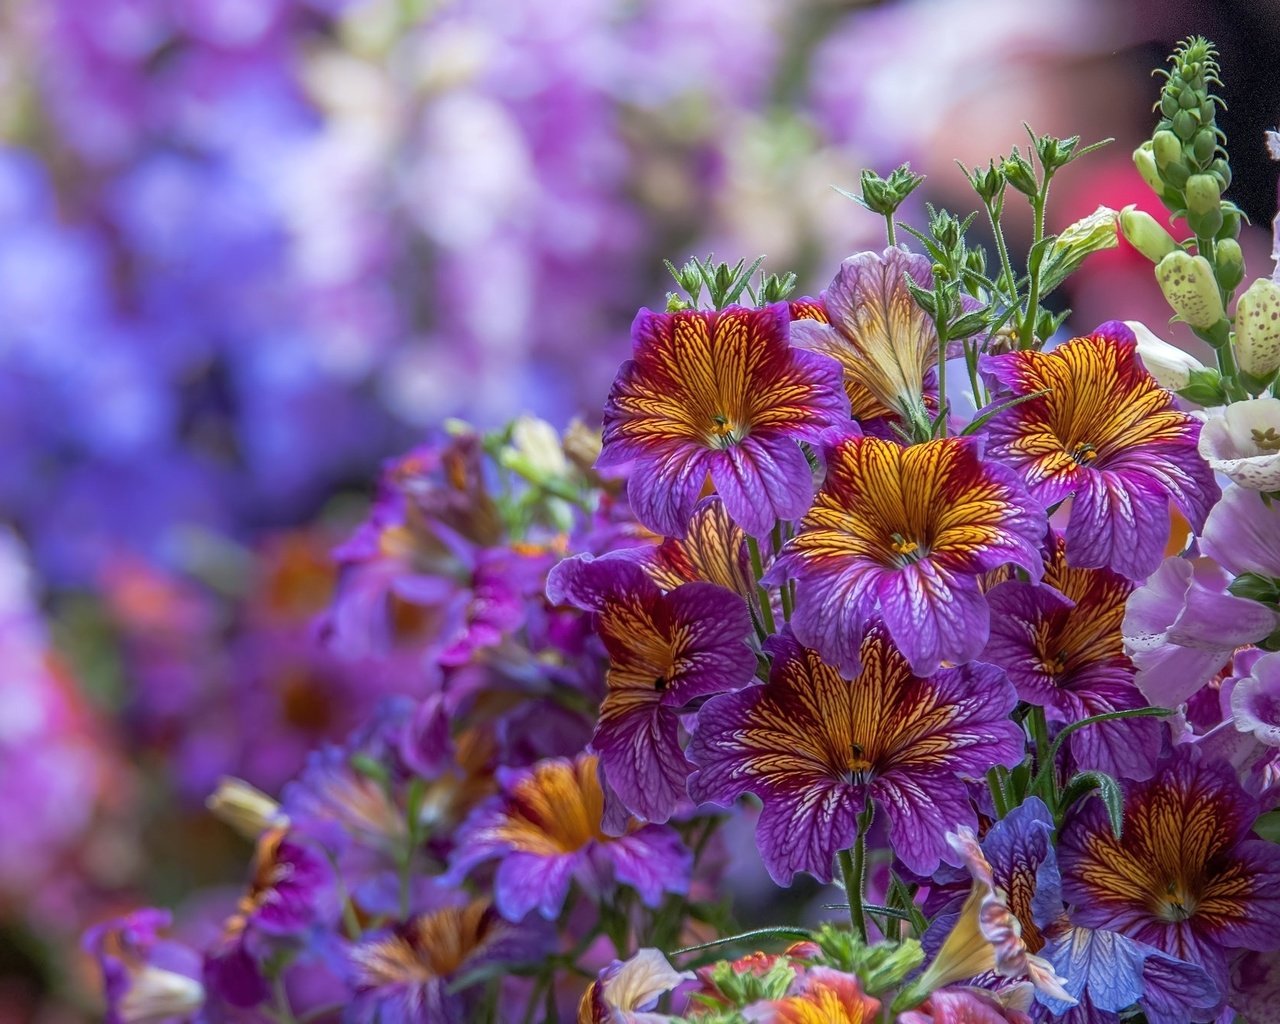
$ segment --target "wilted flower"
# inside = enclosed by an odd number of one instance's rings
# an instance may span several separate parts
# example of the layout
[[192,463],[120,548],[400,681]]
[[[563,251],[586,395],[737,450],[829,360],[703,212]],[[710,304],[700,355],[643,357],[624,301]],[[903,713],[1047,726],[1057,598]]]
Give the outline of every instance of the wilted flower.
[[273,826],[288,825],[288,818],[281,810],[279,804],[265,793],[240,779],[225,776],[220,780],[216,790],[207,800],[206,805],[212,814],[224,821],[246,838],[256,841],[259,835]]
[[947,849],[944,834],[959,824],[977,825],[962,777],[982,777],[993,764],[1015,765],[1024,753],[1021,733],[1007,717],[1016,699],[1002,671],[979,663],[939,671],[927,678],[917,678],[881,629],[872,629],[862,642],[861,672],[850,681],[785,632],[768,641],[773,663],[769,682],[714,699],[703,706],[688,754],[699,767],[689,784],[693,797],[728,805],[747,791],[760,796],[764,804],[757,828],[757,842],[769,873],[780,884],[788,884],[797,871],[807,871],[823,881],[831,878],[835,854],[854,845],[859,814],[871,802],[885,816],[894,853],[910,870],[926,874],[934,870]]
[[101,973],[106,1004],[105,1024],[158,1024],[162,1021],[193,1015],[204,1004],[205,992],[200,980],[201,964],[196,951],[161,937],[160,932],[171,924],[171,917],[166,911],[145,909],[90,929],[82,940],[85,950],[95,956]]
[[956,831],[947,833],[946,839],[955,853],[961,858],[972,879],[972,889],[952,927],[930,965],[913,984],[913,989],[927,994],[956,982],[991,972],[1005,978],[1029,980],[1037,990],[1069,1004],[1076,1002],[1063,987],[1065,979],[1058,976],[1049,962],[1031,952],[1022,934],[1022,923],[1010,907],[1005,893],[997,888],[991,868],[970,826],[962,826]]
[[1100,800],[1085,803],[1062,830],[1059,844],[1064,894],[1073,907],[1074,924],[1113,930],[1204,968],[1225,992],[1228,957],[1235,950],[1265,951],[1280,948],[1280,847],[1253,837],[1250,831],[1260,808],[1244,791],[1228,764],[1205,757],[1189,745],[1178,745],[1152,780],[1126,786],[1124,835],[1116,837]]
[[754,537],[766,534],[778,520],[796,519],[807,509],[813,494],[813,473],[798,441],[817,443],[824,429],[847,422],[848,408],[835,362],[789,345],[789,308],[780,303],[760,309],[730,307],[724,310],[656,313],[643,309],[633,324],[633,359],[622,365],[605,407],[603,447],[598,466],[633,463],[628,490],[631,506],[642,523],[663,536],[683,536],[709,474],[732,518]]
[[826,478],[813,506],[764,579],[772,584],[796,578],[796,603],[791,625],[798,638],[848,675],[858,671],[858,649],[869,618],[879,615],[916,674],[929,675],[945,661],[960,664],[978,655],[988,638],[989,611],[977,581],[980,574],[1011,562],[1038,578],[1041,571],[1040,543],[1046,528],[1043,512],[1005,468],[983,459],[978,439],[951,437],[906,447],[877,438],[847,437],[830,448]]
[[1263,397],[1233,403],[1211,414],[1202,428],[1199,443],[1199,452],[1214,470],[1223,474],[1236,483],[1251,490],[1265,492],[1280,491],[1280,398]]
[[547,595],[553,604],[568,603],[597,613],[597,629],[610,657],[607,690],[591,745],[599,755],[602,778],[630,812],[648,821],[665,822],[685,795],[689,766],[679,742],[679,711],[692,700],[743,686],[755,675],[756,659],[746,642],[752,624],[743,598],[711,583],[686,583],[664,594],[637,563],[620,558],[577,557],[561,562],[548,576]]
[[621,835],[607,836],[602,829],[604,797],[597,773],[597,757],[584,754],[572,761],[562,758],[543,760],[527,770],[499,770],[502,793],[475,811],[459,832],[450,878],[457,882],[477,864],[499,857],[493,888],[495,904],[504,917],[516,923],[534,908],[551,920],[560,912],[571,883],[576,880],[592,898],[603,898],[618,884],[633,886],[647,906],[656,907],[666,893],[687,893],[693,859],[673,828],[630,822]]
[[1018,1006],[1002,999],[1000,993],[973,987],[950,987],[934,991],[925,1002],[915,1009],[898,1015],[896,1024],[1031,1024],[1032,1019],[1025,1011],[1030,1005]]
[[1169,531],[1168,506],[1170,499],[1198,530],[1219,492],[1212,473],[1196,451],[1200,423],[1174,407],[1173,398],[1138,364],[1134,334],[1124,324],[1113,321],[1050,352],[1022,351],[983,358],[981,366],[993,388],[996,404],[1012,398],[1028,399],[996,415],[986,426],[990,455],[1009,464],[1023,477],[1034,498],[1051,507],[1073,496],[1066,533],[1067,559],[1075,567],[1108,567],[1139,581],[1158,566]]
[[1125,325],[1133,332],[1136,339],[1137,354],[1144,368],[1162,387],[1175,390],[1185,387],[1191,382],[1191,376],[1194,371],[1207,369],[1203,363],[1182,349],[1167,342],[1157,336],[1139,321],[1124,321]]
[[650,1021],[667,1020],[664,1016],[647,1013],[664,993],[669,992],[684,981],[693,979],[693,973],[676,971],[660,950],[644,947],[625,962],[616,960],[603,970],[587,989],[579,1004],[577,1024],[645,1024]]
[[933,284],[929,258],[894,247],[880,253],[864,252],[848,257],[814,308],[824,310],[825,316],[794,321],[791,333],[796,344],[830,356],[840,364],[854,417],[860,420],[892,415],[908,422],[917,422],[925,412],[926,377],[938,362],[938,339],[933,321],[914,299],[907,286],[908,281],[928,290]]

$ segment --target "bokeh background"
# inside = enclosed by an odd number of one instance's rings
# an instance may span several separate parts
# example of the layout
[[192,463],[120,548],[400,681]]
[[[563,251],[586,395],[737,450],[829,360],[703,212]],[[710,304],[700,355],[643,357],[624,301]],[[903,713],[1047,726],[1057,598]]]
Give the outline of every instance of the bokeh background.
[[[346,731],[388,692],[413,692],[416,679],[361,676],[317,644],[315,622],[334,584],[329,550],[363,513],[378,465],[449,416],[491,427],[522,413],[592,422],[628,342],[635,308],[661,303],[668,288],[662,257],[768,255],[767,269],[798,272],[804,292],[820,290],[845,254],[882,244],[881,223],[830,188],[906,161],[929,178],[916,199],[972,209],[956,159],[973,166],[1026,141],[1021,126],[1118,142],[1060,175],[1051,213],[1058,229],[1101,204],[1153,208],[1128,159],[1151,125],[1151,70],[1181,35],[1208,34],[1221,46],[1236,201],[1255,223],[1243,239],[1251,275],[1268,274],[1277,179],[1262,138],[1280,119],[1280,3],[1081,0],[555,0],[0,0],[0,1024],[94,1020],[93,979],[76,945],[83,926],[138,903],[177,904],[240,878],[246,847],[202,808],[219,775],[236,774],[270,791],[297,770],[310,746]],[[1110,318],[1138,319],[1174,339],[1146,260],[1124,247],[1093,257],[1063,295],[1079,328]]]

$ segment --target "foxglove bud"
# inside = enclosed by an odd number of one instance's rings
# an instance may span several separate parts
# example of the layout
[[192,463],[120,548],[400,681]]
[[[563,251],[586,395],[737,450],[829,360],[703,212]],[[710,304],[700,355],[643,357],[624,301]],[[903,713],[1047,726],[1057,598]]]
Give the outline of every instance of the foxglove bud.
[[1163,192],[1166,187],[1159,174],[1152,148],[1152,141],[1146,140],[1133,153],[1133,162],[1140,175],[1149,188],[1158,194]]
[[1162,173],[1169,167],[1181,161],[1182,155],[1182,148],[1180,140],[1173,132],[1166,130],[1160,130],[1155,133],[1152,140],[1152,151],[1157,166]]
[[1194,174],[1189,177],[1185,186],[1188,224],[1198,237],[1212,237],[1221,229],[1223,221],[1220,205],[1221,201],[1221,191],[1217,178],[1211,174]]
[[1245,272],[1244,259],[1241,247],[1234,238],[1226,238],[1217,242],[1215,252],[1215,267],[1218,283],[1223,291],[1231,292],[1242,282]]
[[1134,332],[1137,342],[1137,353],[1148,373],[1163,387],[1174,390],[1186,387],[1191,383],[1193,372],[1206,370],[1205,366],[1192,355],[1158,337],[1139,321],[1125,321],[1126,325]]
[[1225,315],[1218,286],[1210,263],[1203,256],[1194,256],[1182,251],[1174,251],[1163,257],[1156,267],[1157,281],[1168,303],[1181,318],[1194,328],[1209,330],[1225,319]]
[[1256,378],[1268,378],[1280,368],[1280,286],[1270,279],[1260,278],[1252,283],[1239,299],[1236,310],[1236,353],[1239,367]]
[[1122,210],[1119,220],[1122,233],[1131,245],[1154,263],[1158,263],[1170,253],[1179,249],[1178,244],[1158,222],[1148,214],[1131,205]]

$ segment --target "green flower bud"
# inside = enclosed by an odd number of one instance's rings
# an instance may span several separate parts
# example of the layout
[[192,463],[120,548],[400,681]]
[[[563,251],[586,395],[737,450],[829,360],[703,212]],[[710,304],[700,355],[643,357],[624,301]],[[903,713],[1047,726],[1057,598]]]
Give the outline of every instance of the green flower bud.
[[1120,212],[1119,222],[1122,234],[1131,245],[1154,263],[1159,263],[1164,257],[1180,248],[1178,244],[1166,230],[1150,215],[1131,205]]
[[1214,160],[1209,167],[1209,173],[1213,174],[1219,181],[1220,190],[1224,192],[1229,188],[1232,180],[1232,174],[1228,161],[1221,157]]
[[1167,301],[1177,315],[1194,328],[1209,330],[1225,318],[1225,313],[1211,265],[1204,257],[1179,250],[1166,254],[1156,266],[1157,281]]
[[1181,161],[1182,155],[1182,144],[1175,133],[1166,129],[1157,131],[1152,138],[1152,149],[1157,165],[1162,171],[1167,167]]
[[1199,117],[1187,110],[1180,110],[1172,119],[1173,132],[1184,143],[1189,142],[1200,128]]
[[1200,103],[1198,94],[1193,89],[1184,87],[1177,98],[1180,108],[1184,110],[1193,110],[1199,107]]
[[1159,105],[1160,111],[1163,117],[1168,118],[1172,118],[1181,108],[1178,96],[1174,95],[1172,91],[1166,91],[1161,97]]
[[1212,174],[1194,174],[1188,178],[1185,189],[1188,213],[1203,214],[1218,210],[1221,199],[1221,191],[1217,180]]
[[1038,188],[1032,167],[1020,154],[1016,148],[1011,155],[1003,160],[1001,166],[1001,171],[1010,185],[1024,194],[1030,196],[1036,195]]
[[1177,191],[1183,189],[1191,174],[1185,164],[1179,163],[1173,163],[1163,168],[1159,171],[1167,184]]
[[1240,245],[1233,237],[1217,241],[1215,252],[1215,269],[1218,282],[1223,291],[1232,292],[1242,281],[1245,273],[1244,258]]
[[1217,136],[1211,128],[1206,127],[1200,129],[1192,141],[1191,149],[1193,157],[1197,164],[1203,167],[1209,164],[1213,159],[1217,145]]
[[1237,239],[1240,233],[1242,221],[1240,210],[1231,203],[1224,203],[1222,207],[1223,224],[1215,237],[1220,240]]
[[1236,330],[1235,345],[1237,360],[1241,369],[1256,377],[1268,378],[1280,367],[1280,285],[1266,278],[1260,278],[1252,283],[1239,299],[1236,309]]
[[1159,175],[1154,155],[1152,151],[1152,142],[1147,140],[1133,152],[1133,162],[1143,180],[1154,192],[1159,193],[1164,192],[1165,186]]

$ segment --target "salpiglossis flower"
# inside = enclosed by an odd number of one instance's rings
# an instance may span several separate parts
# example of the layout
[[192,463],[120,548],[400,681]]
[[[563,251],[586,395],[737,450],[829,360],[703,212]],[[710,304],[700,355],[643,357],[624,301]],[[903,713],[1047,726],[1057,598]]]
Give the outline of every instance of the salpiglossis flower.
[[960,664],[976,657],[987,641],[990,615],[977,576],[1012,561],[1037,579],[1043,570],[1040,544],[1047,527],[1044,514],[1008,470],[983,458],[979,439],[949,437],[907,447],[882,439],[851,436],[836,442],[827,453],[827,477],[811,508],[765,579],[776,584],[791,576],[798,581],[792,626],[798,638],[850,676],[858,671],[858,648],[869,618],[879,616],[916,674],[929,675],[945,661]]
[[998,404],[1013,398],[1028,399],[997,414],[986,426],[989,454],[1016,468],[1037,500],[1050,507],[1073,495],[1066,535],[1068,560],[1077,567],[1109,567],[1132,579],[1142,580],[1158,566],[1169,531],[1168,503],[1172,501],[1198,531],[1220,492],[1210,469],[1197,452],[1200,423],[1175,407],[1173,396],[1158,385],[1138,361],[1133,330],[1114,320],[1102,325],[1092,335],[1076,338],[1050,352],[1020,351],[983,358],[981,366]]
[[539,940],[546,937],[541,931],[507,924],[485,900],[476,900],[463,907],[447,907],[415,917],[380,934],[371,935],[349,949],[352,979],[356,993],[353,1019],[403,1022],[416,1021],[438,1021],[442,1024],[464,1024],[474,1019],[478,992],[474,987],[458,989],[454,983],[478,967],[497,962],[516,963],[529,962],[546,953]]
[[927,375],[938,363],[938,338],[933,321],[913,298],[908,288],[909,282],[927,289],[933,285],[929,258],[894,247],[879,253],[868,251],[848,257],[820,299],[824,323],[815,318],[792,326],[795,343],[832,357],[840,363],[855,419],[875,419],[890,415],[914,422],[923,415]]
[[963,777],[981,777],[994,764],[1015,765],[1023,755],[1022,734],[1007,717],[1017,699],[1000,669],[974,663],[919,679],[882,629],[872,629],[862,643],[862,672],[850,681],[787,632],[769,639],[767,648],[774,658],[769,682],[711,700],[702,708],[688,754],[699,767],[689,786],[695,799],[728,805],[745,792],[756,793],[765,803],[757,828],[757,841],[769,873],[780,884],[788,884],[797,871],[807,871],[822,880],[830,879],[835,855],[854,844],[858,816],[870,800],[885,815],[895,855],[911,870],[925,875],[934,870],[947,850],[945,832],[959,824],[977,825]]
[[622,365],[606,405],[600,467],[633,462],[628,492],[635,515],[644,525],[664,536],[682,536],[709,475],[732,518],[753,536],[764,536],[778,520],[797,519],[808,506],[813,494],[812,472],[798,441],[817,442],[824,430],[848,421],[848,404],[841,386],[839,366],[827,358],[789,345],[789,311],[785,302],[758,309],[732,306],[720,311],[691,310],[665,314],[642,309],[632,326],[633,358]]
[[474,812],[460,832],[449,877],[456,883],[481,862],[500,857],[493,886],[495,905],[506,919],[517,922],[536,907],[547,919],[559,914],[571,883],[575,880],[596,899],[613,891],[616,883],[633,886],[647,906],[656,907],[666,892],[686,893],[693,859],[673,829],[662,825],[640,825],[632,820],[619,836],[607,836],[602,829],[604,802],[596,756],[581,753],[576,759],[548,758],[525,770],[498,770],[503,792]]
[[688,532],[681,538],[669,537],[656,546],[625,549],[618,554],[636,561],[662,590],[671,590],[683,583],[702,581],[713,583],[746,597],[754,594],[755,584],[750,565],[745,532],[730,518],[723,502],[718,496],[710,496],[699,502],[690,521]]
[[1260,808],[1241,787],[1230,766],[1184,744],[1176,747],[1154,779],[1126,787],[1124,835],[1115,837],[1100,801],[1090,801],[1064,826],[1059,844],[1064,894],[1073,907],[1073,921],[1079,925],[1115,930],[1201,967],[1226,991],[1228,953],[1243,949],[1265,951],[1280,948],[1280,847],[1253,837],[1250,830]]
[[690,972],[677,972],[659,949],[643,948],[626,961],[614,961],[589,985],[580,1002],[576,1019],[578,1024],[643,1024],[671,1019],[665,1016],[646,1012],[662,995],[695,976]]
[[[1135,668],[1124,653],[1121,627],[1132,582],[1106,568],[1080,569],[1067,565],[1064,539],[1053,533],[1041,585],[1012,580],[1000,583],[986,594],[992,613],[991,637],[981,657],[1005,669],[1021,700],[1046,708],[1050,719],[1065,723],[1108,712],[1144,707],[1146,702],[1134,683]],[[1071,735],[1071,751],[1079,765],[1127,778],[1149,778],[1160,743],[1160,725],[1150,718],[1131,718],[1095,724]]]
[[626,559],[579,556],[558,564],[548,577],[547,594],[553,604],[567,603],[597,613],[597,630],[610,658],[606,694],[590,746],[599,755],[602,778],[630,812],[647,821],[666,822],[684,796],[690,769],[679,742],[679,711],[693,700],[743,686],[753,678],[757,660],[746,642],[751,629],[750,616],[743,598],[708,582],[685,583],[664,594],[640,566]]

